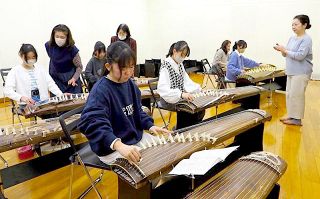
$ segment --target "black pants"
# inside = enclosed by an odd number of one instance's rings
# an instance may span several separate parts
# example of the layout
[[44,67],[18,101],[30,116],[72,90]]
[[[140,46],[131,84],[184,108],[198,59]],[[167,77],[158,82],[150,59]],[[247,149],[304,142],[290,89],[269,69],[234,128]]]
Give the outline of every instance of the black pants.
[[186,127],[191,126],[193,125],[201,122],[205,114],[205,110],[198,112],[193,114],[181,111],[177,111],[177,122],[176,129],[180,129]]

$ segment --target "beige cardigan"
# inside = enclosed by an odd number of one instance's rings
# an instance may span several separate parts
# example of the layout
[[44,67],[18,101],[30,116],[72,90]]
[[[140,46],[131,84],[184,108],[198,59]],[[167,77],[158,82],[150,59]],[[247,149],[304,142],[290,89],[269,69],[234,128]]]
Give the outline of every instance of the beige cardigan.
[[219,65],[224,71],[226,70],[226,66],[229,59],[229,54],[230,53],[226,54],[225,53],[222,49],[218,49],[216,52],[216,53],[214,57],[213,63],[212,63],[213,65],[218,64],[219,64]]

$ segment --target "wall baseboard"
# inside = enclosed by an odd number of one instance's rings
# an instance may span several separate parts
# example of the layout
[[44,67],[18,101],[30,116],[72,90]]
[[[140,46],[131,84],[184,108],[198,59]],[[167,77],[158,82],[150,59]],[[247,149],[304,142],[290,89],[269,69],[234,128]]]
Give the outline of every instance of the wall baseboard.
[[320,74],[312,74],[311,77],[312,80],[320,80]]

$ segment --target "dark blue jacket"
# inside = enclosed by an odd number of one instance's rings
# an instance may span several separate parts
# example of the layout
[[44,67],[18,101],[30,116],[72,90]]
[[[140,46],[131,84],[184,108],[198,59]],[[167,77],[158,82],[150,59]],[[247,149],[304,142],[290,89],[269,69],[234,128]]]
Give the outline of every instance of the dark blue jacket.
[[110,144],[117,138],[121,138],[122,142],[126,144],[131,145],[138,143],[142,137],[143,130],[148,130],[153,125],[153,119],[144,112],[141,107],[141,93],[137,86],[133,83],[131,79],[124,83],[116,83],[104,77],[96,83],[90,93],[86,104],[81,116],[80,122],[78,126],[81,132],[85,134],[89,141],[92,150],[99,156],[104,156],[111,152]]

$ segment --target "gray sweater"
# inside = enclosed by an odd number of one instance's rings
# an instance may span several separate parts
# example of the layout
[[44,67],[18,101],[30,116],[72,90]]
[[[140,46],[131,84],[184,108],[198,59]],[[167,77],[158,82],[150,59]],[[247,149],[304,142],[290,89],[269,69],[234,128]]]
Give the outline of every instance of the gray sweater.
[[88,63],[85,70],[85,75],[88,81],[92,84],[93,84],[103,76],[105,71],[105,67],[104,66],[106,62],[106,60],[99,60],[98,58],[94,57],[92,57]]
[[312,55],[312,40],[310,36],[306,34],[305,35],[301,37],[292,36],[289,40],[286,49],[287,49],[286,64],[286,74],[289,75],[299,75],[304,74],[311,75],[312,71],[313,64],[312,63],[313,56]]
[[[226,70],[226,65],[229,59],[229,52],[227,55],[222,49],[218,49],[216,52],[215,57],[214,55],[213,65],[218,64],[219,64],[220,67],[224,70]],[[225,64],[218,63],[221,62]]]

